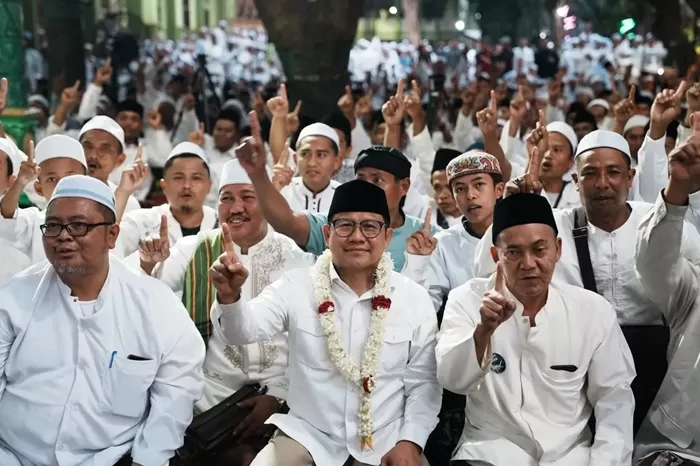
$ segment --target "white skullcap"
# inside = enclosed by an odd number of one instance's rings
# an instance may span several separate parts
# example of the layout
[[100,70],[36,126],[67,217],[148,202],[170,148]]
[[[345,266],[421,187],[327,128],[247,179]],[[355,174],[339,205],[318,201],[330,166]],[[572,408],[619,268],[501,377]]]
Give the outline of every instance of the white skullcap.
[[43,95],[39,94],[35,94],[28,97],[28,103],[29,105],[37,103],[40,104],[46,108],[47,110],[51,108],[49,102]]
[[305,138],[311,136],[321,136],[326,137],[335,143],[336,147],[339,148],[340,147],[340,143],[338,135],[334,129],[327,125],[322,123],[314,123],[309,125],[302,129],[297,139],[296,148],[298,151],[300,142]]
[[108,208],[116,214],[116,208],[114,195],[110,187],[95,178],[83,175],[72,175],[61,179],[57,184],[49,203],[58,198],[80,198],[92,200]]
[[594,99],[595,96],[594,92],[591,88],[587,87],[578,87],[576,90],[576,95],[584,95]]
[[[219,192],[226,186],[234,184],[252,184],[250,178],[238,159],[232,159],[223,166],[219,182]],[[269,177],[271,177],[272,173],[269,167],[266,167],[266,171]]]
[[[4,152],[7,156],[11,162],[13,167],[12,175],[16,176],[18,174],[21,162],[26,158],[23,158],[23,154],[14,143],[9,139],[0,137],[0,152]],[[3,172],[0,176],[6,176]]]
[[121,150],[124,151],[125,143],[124,132],[120,125],[115,120],[103,115],[98,115],[89,120],[82,128],[79,132],[79,141],[86,132],[93,130],[103,130],[115,137],[121,145]]
[[610,110],[610,106],[608,102],[606,100],[602,99],[594,99],[586,106],[589,111],[592,107],[596,106],[600,106],[604,108],[608,111]]
[[67,158],[75,160],[79,162],[87,169],[87,164],[83,148],[79,141],[68,136],[59,134],[49,136],[41,140],[35,147],[35,163],[39,165],[47,160],[59,158]]
[[597,148],[610,148],[615,149],[623,153],[631,160],[629,145],[622,135],[612,131],[604,130],[596,130],[585,136],[579,143],[576,153],[576,157]]
[[543,86],[536,90],[535,97],[536,100],[545,101],[549,101],[549,92],[547,88]]
[[559,121],[554,121],[556,122],[549,123],[546,128],[548,132],[554,132],[562,134],[570,143],[572,148],[572,152],[576,153],[578,143],[578,139],[573,128],[569,125],[563,122]]
[[197,156],[202,159],[205,163],[209,163],[207,157],[203,149],[198,145],[188,141],[180,143],[172,149],[168,157],[168,160],[172,159],[172,158],[186,154],[191,154]]
[[640,127],[644,128],[650,120],[649,117],[642,115],[633,115],[627,122],[624,127],[623,131],[623,135],[627,133],[631,129]]

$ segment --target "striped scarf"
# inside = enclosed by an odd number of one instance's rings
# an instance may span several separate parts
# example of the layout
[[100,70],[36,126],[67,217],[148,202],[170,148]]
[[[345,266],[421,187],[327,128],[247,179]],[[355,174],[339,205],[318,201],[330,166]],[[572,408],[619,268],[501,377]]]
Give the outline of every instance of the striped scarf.
[[202,238],[197,246],[194,254],[187,267],[182,300],[206,345],[211,335],[210,310],[216,295],[215,289],[209,278],[209,269],[223,252],[220,230],[214,230]]

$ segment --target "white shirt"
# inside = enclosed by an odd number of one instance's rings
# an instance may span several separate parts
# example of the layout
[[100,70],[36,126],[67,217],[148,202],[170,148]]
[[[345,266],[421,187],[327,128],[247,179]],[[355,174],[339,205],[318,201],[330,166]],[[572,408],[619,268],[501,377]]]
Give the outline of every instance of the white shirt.
[[561,191],[553,193],[546,192],[542,190],[541,195],[547,198],[548,201],[553,209],[563,209],[580,207],[581,205],[579,193],[574,183],[570,180],[566,180]]
[[[213,333],[209,340],[204,366],[205,384],[204,395],[196,406],[199,411],[206,411],[230,396],[245,385],[256,383],[268,387],[268,394],[286,400],[288,383],[285,373],[287,367],[288,349],[286,334],[280,334],[269,340],[245,345],[227,345],[217,333]],[[248,254],[241,254],[239,246],[234,245],[235,252],[240,261],[251,273],[242,290],[242,299],[248,301],[261,293],[265,287],[277,279],[285,272],[295,268],[308,267],[314,263],[315,256],[304,252],[289,238],[268,228],[268,235],[259,243],[251,247]],[[158,276],[169,285],[178,296],[182,295],[186,269],[204,235],[199,235],[185,238],[177,242],[171,250],[171,256],[153,272]]]
[[[465,428],[452,460],[481,460],[496,466],[584,465],[607,466],[630,465],[632,448],[634,399],[630,385],[636,375],[632,356],[616,320],[616,314],[611,305],[598,295],[584,289],[568,285],[550,285],[546,304],[536,316],[536,326],[531,327],[529,317],[523,316],[523,307],[506,288],[505,296],[517,304],[513,315],[496,329],[482,361],[477,360],[474,332],[481,319],[479,310],[484,293],[493,288],[495,278],[475,279],[452,291],[448,300],[437,347],[438,379],[446,390],[467,395]],[[591,448],[587,424],[594,409],[596,417],[596,440]],[[556,366],[573,366],[573,371],[552,369]]]
[[[123,151],[126,157],[124,162],[113,170],[109,177],[109,181],[117,185],[120,183],[123,172],[133,164],[137,155],[138,145],[126,145]],[[152,173],[149,168],[144,182],[135,190],[134,197],[139,201],[145,201],[152,187],[154,179]],[[145,139],[142,141],[142,159],[145,163],[149,163],[149,158],[152,158],[150,154],[153,148]]]
[[330,180],[328,186],[322,191],[316,194],[307,188],[301,177],[294,177],[289,185],[285,186],[281,191],[282,196],[286,199],[291,209],[296,212],[301,211],[308,211],[327,214],[336,189],[341,184],[334,180]]
[[17,208],[12,219],[3,218],[0,214],[0,238],[12,247],[29,257],[30,264],[36,264],[45,260],[46,257],[43,245],[42,236],[39,226],[44,223],[45,217],[45,211],[37,209],[35,206],[23,209]]
[[[311,269],[299,269],[286,274],[249,303],[242,300],[229,306],[213,305],[212,312],[213,332],[220,332],[224,341],[241,344],[266,339],[288,330],[290,351],[289,366],[289,393],[287,399],[290,410],[288,415],[275,414],[268,420],[305,447],[319,466],[342,466],[350,455],[364,464],[379,465],[382,457],[399,441],[408,440],[422,447],[436,425],[441,402],[441,390],[435,377],[435,358],[434,349],[437,324],[435,313],[425,290],[404,276],[392,271],[390,282],[392,305],[385,323],[384,341],[380,353],[380,367],[372,397],[372,415],[374,423],[374,450],[360,451],[360,440],[358,436],[358,413],[361,391],[346,381],[330,360],[325,336],[318,314]],[[331,292],[345,349],[352,360],[359,364],[369,332],[372,291],[358,297],[339,277],[331,266]]]
[[[127,201],[123,214],[125,214],[132,211],[141,209],[141,206],[138,200],[132,195],[130,195]],[[114,194],[119,185],[114,183],[109,179],[107,183],[110,188]]]
[[[139,241],[147,238],[159,236],[161,216],[166,215],[168,219],[168,233],[170,244],[173,245],[183,237],[182,228],[173,215],[169,204],[164,204],[153,208],[133,210],[124,215],[120,223],[120,231],[117,243],[117,250],[121,257],[128,257],[138,251]],[[200,228],[201,233],[214,229],[217,223],[217,213],[209,207],[203,206],[203,219]]]
[[[632,209],[630,216],[621,227],[610,233],[603,231],[588,222],[588,244],[598,293],[611,303],[617,312],[620,325],[661,325],[663,322],[661,309],[649,298],[647,291],[638,278],[635,272],[635,238],[641,221],[654,204],[627,202]],[[558,282],[583,287],[573,235],[574,217],[573,210],[556,210],[554,215],[562,245],[562,255],[556,266],[553,279]],[[495,271],[495,265],[490,253],[491,239],[491,228],[488,229],[477,248],[475,256],[475,276],[480,277],[488,276]],[[687,223],[684,231],[683,256],[696,263],[700,263],[700,251],[695,245],[700,244],[700,237],[694,227]]]
[[16,248],[10,243],[0,238],[0,256],[2,260],[0,263],[0,284],[5,281],[10,279],[15,274],[30,266],[30,261],[27,255]]
[[697,394],[700,389],[700,371],[698,365],[698,355],[700,351],[700,305],[700,286],[698,265],[682,257],[681,246],[685,226],[684,219],[688,208],[668,205],[659,194],[656,205],[641,222],[637,238],[636,270],[650,297],[659,304],[675,334],[682,336],[671,342],[669,348],[671,355],[667,374],[646,419],[642,425],[635,444],[634,459],[640,459],[655,451],[668,450],[696,462],[700,461],[700,450],[696,439],[700,438],[700,409]]
[[431,298],[436,312],[442,307],[443,299],[447,297],[450,291],[465,283],[473,277],[473,268],[468,265],[473,264],[475,251],[480,239],[470,234],[461,222],[446,230],[442,230],[435,235],[437,247],[430,256],[422,256],[406,253],[407,260],[406,265],[402,273],[428,289]]
[[[111,465],[131,451],[134,461],[141,464],[165,466],[183,442],[184,431],[191,421],[194,402],[201,397],[203,385],[201,367],[204,356],[204,344],[183,306],[166,286],[127,267],[118,259],[111,257],[108,278],[95,304],[95,313],[84,318],[80,303],[47,263],[31,268],[0,287],[0,419],[0,438],[4,444],[0,448],[0,465],[70,465],[82,464]],[[148,359],[144,361],[129,359],[130,355]]]

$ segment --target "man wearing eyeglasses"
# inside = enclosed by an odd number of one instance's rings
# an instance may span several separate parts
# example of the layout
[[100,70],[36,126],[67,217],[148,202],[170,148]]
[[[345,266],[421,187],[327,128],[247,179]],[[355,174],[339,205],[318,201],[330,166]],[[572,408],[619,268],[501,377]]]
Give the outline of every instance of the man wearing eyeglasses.
[[313,267],[289,271],[249,302],[241,298],[241,291],[248,281],[248,271],[225,237],[223,251],[209,273],[216,290],[216,301],[211,312],[214,332],[228,344],[247,344],[289,332],[288,396],[289,414],[275,414],[267,421],[280,429],[250,466],[349,466],[386,465],[420,466],[426,462],[421,454],[427,438],[436,425],[441,402],[441,390],[436,379],[435,349],[437,321],[429,296],[424,288],[394,270],[386,250],[392,239],[389,209],[385,193],[380,187],[363,180],[353,180],[337,187],[323,232],[328,248]]
[[7,466],[54,464],[145,465],[166,464],[183,442],[184,432],[191,420],[194,403],[201,397],[203,384],[202,369],[204,346],[184,307],[166,286],[155,280],[136,273],[108,252],[114,248],[119,231],[113,194],[105,183],[84,175],[74,175],[62,179],[56,186],[47,208],[45,221],[40,228],[48,262],[17,275],[0,287],[0,464]]

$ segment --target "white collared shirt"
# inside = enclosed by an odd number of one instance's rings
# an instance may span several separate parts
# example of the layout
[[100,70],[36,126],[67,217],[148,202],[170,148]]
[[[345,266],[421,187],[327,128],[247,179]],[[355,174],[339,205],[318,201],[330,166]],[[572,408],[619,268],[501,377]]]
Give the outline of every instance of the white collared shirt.
[[331,180],[325,189],[318,193],[314,193],[306,187],[301,177],[294,177],[289,185],[285,186],[281,191],[282,196],[286,199],[291,209],[296,212],[301,211],[309,211],[318,213],[327,214],[331,204],[336,188],[341,184],[335,180]]
[[[523,315],[523,306],[506,290],[506,297],[516,302],[517,307],[512,316],[495,330],[482,362],[477,360],[473,331],[481,321],[480,308],[484,293],[493,288],[495,278],[473,279],[453,291],[448,300],[437,347],[438,378],[444,389],[467,395],[465,428],[452,460],[480,460],[496,466],[581,465],[610,466],[629,465],[631,460],[634,400],[630,385],[636,374],[631,354],[617,322],[615,310],[600,295],[572,285],[550,285],[546,304],[536,316],[536,326],[531,327],[529,318]],[[594,408],[596,417],[596,440],[591,448],[587,424]]]
[[27,255],[16,248],[10,243],[0,238],[0,256],[2,260],[0,263],[0,284],[9,279],[15,274],[30,266],[30,261]]
[[[361,451],[358,433],[358,414],[361,391],[345,380],[329,358],[326,338],[318,315],[313,283],[313,268],[290,271],[247,304],[243,299],[232,305],[222,306],[217,303],[212,308],[213,328],[225,342],[243,344],[266,339],[288,330],[290,347],[289,370],[288,415],[274,414],[269,421],[305,447],[319,466],[342,466],[350,455],[362,463],[378,465],[383,457],[398,441],[405,440],[413,442],[422,448],[436,424],[441,402],[441,389],[435,377],[435,356],[434,349],[437,324],[435,313],[425,290],[399,273],[393,272],[389,281],[392,303],[386,322],[375,389],[372,393],[372,414],[374,425],[374,450]],[[331,295],[335,304],[344,348],[352,360],[359,364],[369,332],[372,291],[358,297],[339,277],[331,266]]]
[[[654,204],[635,202],[627,202],[632,210],[626,222],[615,231],[608,233],[588,223],[588,244],[598,293],[611,303],[617,312],[620,325],[663,325],[662,311],[649,297],[647,291],[638,278],[635,271],[635,239],[641,222]],[[572,231],[574,226],[574,210],[555,210],[554,216],[562,243],[562,255],[555,268],[553,280],[562,283],[583,287],[582,279]],[[475,277],[489,277],[496,269],[490,253],[492,242],[491,228],[489,228],[477,247],[475,255]],[[686,224],[683,236],[683,256],[695,263],[700,263],[700,251],[695,245],[700,244],[700,236],[692,225]]]
[[44,210],[39,210],[36,206],[23,209],[17,208],[12,219],[5,218],[0,215],[0,239],[4,240],[11,247],[28,256],[30,261],[30,266],[46,260],[41,231],[39,226],[44,223],[46,214]]
[[111,256],[108,278],[94,306],[94,312],[85,314],[81,304],[48,263],[31,268],[0,287],[0,458],[16,456],[22,465],[77,464],[112,465],[130,451],[135,463],[164,466],[183,442],[184,431],[191,421],[195,401],[201,397],[203,385],[201,368],[204,356],[204,347],[199,334],[183,306],[166,286],[127,267],[118,258]]
[[[120,223],[120,231],[116,248],[120,257],[128,257],[138,251],[140,240],[152,237],[158,237],[162,215],[166,215],[168,219],[168,233],[170,244],[173,245],[183,237],[182,228],[173,215],[169,203],[151,208],[134,210],[124,215]],[[200,227],[201,232],[211,231],[217,224],[217,212],[209,207],[203,205],[203,218]]]

